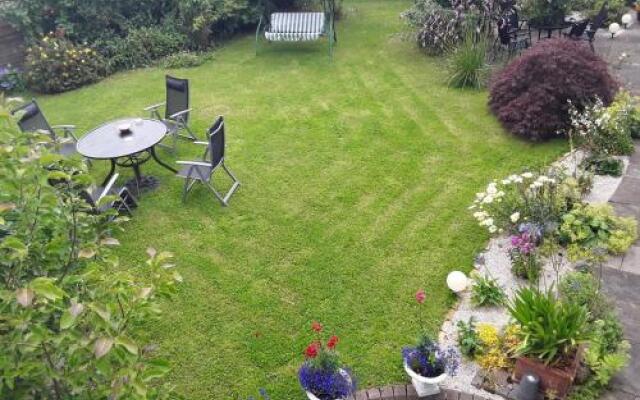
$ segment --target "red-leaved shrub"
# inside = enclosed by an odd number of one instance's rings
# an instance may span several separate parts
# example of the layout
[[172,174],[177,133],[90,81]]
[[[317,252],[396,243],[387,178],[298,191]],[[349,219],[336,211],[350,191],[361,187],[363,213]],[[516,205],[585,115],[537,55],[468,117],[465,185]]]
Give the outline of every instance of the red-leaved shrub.
[[612,102],[618,89],[618,85],[608,72],[606,63],[589,49],[585,43],[562,39],[550,39],[541,41],[514,60],[495,76],[490,86],[490,107],[506,129],[515,134],[531,140],[541,140],[550,138],[569,128],[568,99],[579,107],[594,100],[597,95],[606,105]]

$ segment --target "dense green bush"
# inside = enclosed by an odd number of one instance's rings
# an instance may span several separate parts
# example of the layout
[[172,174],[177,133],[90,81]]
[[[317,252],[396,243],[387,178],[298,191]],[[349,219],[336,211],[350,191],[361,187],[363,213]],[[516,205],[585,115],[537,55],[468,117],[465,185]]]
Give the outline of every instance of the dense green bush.
[[83,46],[77,46],[67,39],[51,36],[45,36],[40,42],[27,49],[26,66],[27,70],[26,79],[29,88],[42,93],[53,93],[62,92],[80,87],[97,81],[104,76],[106,71],[104,58],[91,48]]
[[161,62],[162,67],[169,69],[188,68],[192,68],[201,65],[209,60],[213,59],[213,53],[201,53],[182,51],[168,56],[164,59]]
[[115,38],[108,40],[98,42],[96,45],[98,49],[105,57],[108,61],[109,71],[146,67],[151,65],[160,58],[182,50],[185,42],[185,36],[175,30],[158,27],[141,27],[143,28],[132,29],[125,38]]
[[89,213],[87,204],[79,192],[92,181],[81,161],[62,158],[35,144],[43,140],[40,135],[19,133],[9,121],[9,113],[0,106],[0,270],[0,378],[0,398],[17,400],[38,399],[159,399],[171,396],[170,388],[157,382],[169,369],[169,365],[152,354],[154,346],[140,339],[140,325],[159,315],[159,299],[171,296],[181,278],[172,267],[169,254],[148,249],[149,260],[145,264],[131,268],[120,264],[110,248],[119,244],[112,235],[122,227],[114,212],[98,215]]

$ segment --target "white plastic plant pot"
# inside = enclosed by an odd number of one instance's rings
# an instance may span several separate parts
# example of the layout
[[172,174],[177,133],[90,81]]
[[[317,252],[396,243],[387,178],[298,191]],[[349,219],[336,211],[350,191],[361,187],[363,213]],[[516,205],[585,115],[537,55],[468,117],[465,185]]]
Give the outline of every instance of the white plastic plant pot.
[[444,373],[436,377],[424,377],[418,374],[409,367],[405,361],[404,368],[407,373],[410,377],[413,385],[419,397],[423,397],[437,394],[440,392],[440,388],[439,384],[443,382],[446,378],[448,374]]
[[[317,396],[312,393],[308,391],[305,391],[306,394],[309,400],[320,400]],[[351,381],[351,377],[347,371],[343,369],[341,369],[339,370],[340,374],[341,374]],[[339,398],[337,398],[335,399],[332,400],[345,400],[347,399]]]

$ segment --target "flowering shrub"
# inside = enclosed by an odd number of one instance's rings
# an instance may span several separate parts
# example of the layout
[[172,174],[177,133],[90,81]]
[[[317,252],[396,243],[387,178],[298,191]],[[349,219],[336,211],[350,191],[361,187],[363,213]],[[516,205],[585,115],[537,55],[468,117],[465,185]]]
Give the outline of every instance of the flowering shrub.
[[553,230],[553,226],[566,211],[570,210],[573,204],[580,201],[581,191],[577,180],[556,169],[550,169],[546,175],[530,172],[525,172],[518,175],[514,174],[500,181],[494,181],[489,184],[484,192],[477,193],[474,203],[470,208],[479,224],[487,229],[490,233],[517,232],[521,223],[534,223],[539,229],[548,230]]
[[562,223],[559,229],[561,241],[568,245],[569,257],[574,260],[585,259],[599,259],[607,253],[614,254],[623,254],[637,238],[637,223],[633,217],[616,217],[612,208],[609,204],[591,205],[585,205],[577,204],[571,211],[562,217]]
[[516,347],[520,345],[521,341],[518,337],[519,331],[519,327],[514,324],[507,325],[501,333],[492,325],[485,323],[480,323],[476,326],[471,318],[467,324],[460,320],[458,324],[458,344],[463,350],[466,349],[465,354],[474,359],[483,369],[488,370],[507,368],[513,365],[513,359]]
[[559,132],[564,132],[570,127],[569,108],[568,100],[580,108],[599,97],[606,106],[612,102],[619,86],[608,72],[607,64],[595,54],[583,43],[562,39],[551,39],[538,42],[534,47],[526,51],[498,73],[494,78],[490,86],[490,107],[506,129],[515,134],[531,140],[542,140],[554,137]]
[[347,370],[341,367],[338,355],[335,349],[339,341],[338,337],[334,335],[329,338],[325,344],[321,336],[324,327],[318,322],[313,322],[311,328],[316,334],[316,339],[308,345],[304,352],[306,360],[303,364],[298,373],[299,381],[304,390],[312,393],[317,397],[323,400],[330,400],[349,397],[355,390],[355,381]]
[[605,107],[602,101],[598,98],[591,104],[580,108],[569,102],[569,113],[571,125],[569,132],[573,138],[587,150],[595,156],[617,155],[627,155],[633,153],[634,147],[631,135],[631,128],[634,109],[630,96],[623,92],[617,96],[615,101],[609,107]]
[[76,45],[63,38],[50,35],[42,38],[39,43],[27,49],[26,65],[28,70],[26,74],[27,85],[32,89],[44,93],[54,93],[67,91],[99,80],[105,73],[105,66],[104,59],[91,48]]

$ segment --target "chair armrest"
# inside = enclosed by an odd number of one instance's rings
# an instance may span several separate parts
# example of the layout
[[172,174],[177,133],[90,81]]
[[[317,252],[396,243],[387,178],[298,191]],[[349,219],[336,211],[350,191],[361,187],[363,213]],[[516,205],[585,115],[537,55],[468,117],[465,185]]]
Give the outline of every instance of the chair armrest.
[[208,146],[209,144],[208,142],[198,141],[193,141],[192,143],[194,144]]
[[177,119],[182,116],[186,114],[187,114],[193,110],[190,108],[185,110],[184,110],[171,115],[167,118],[172,119]]
[[176,163],[180,165],[196,166],[207,167],[212,167],[211,163],[195,161],[177,161]]
[[161,107],[165,105],[165,102],[161,102],[144,108],[144,111],[154,111]]
[[120,174],[116,173],[115,173],[108,182],[105,186],[103,190],[100,194],[96,202],[98,202],[103,198],[110,193],[113,188],[114,185]]
[[74,133],[75,128],[77,127],[74,125],[55,125],[50,127],[53,130],[62,130],[65,136],[70,136],[77,142],[78,140]]

